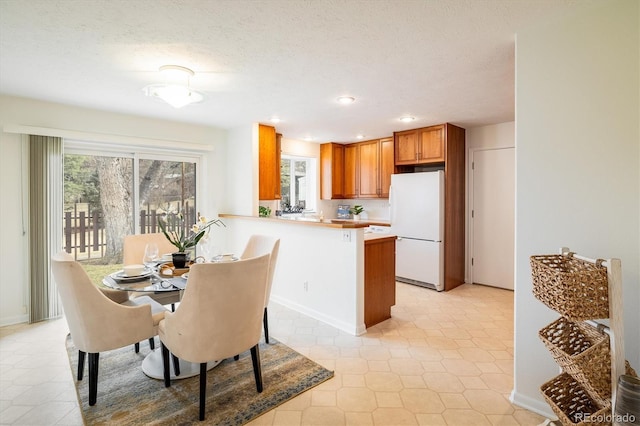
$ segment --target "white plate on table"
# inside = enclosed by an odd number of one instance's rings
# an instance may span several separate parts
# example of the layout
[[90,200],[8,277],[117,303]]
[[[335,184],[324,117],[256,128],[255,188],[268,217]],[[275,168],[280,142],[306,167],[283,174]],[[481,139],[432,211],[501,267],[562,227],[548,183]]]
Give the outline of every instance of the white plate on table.
[[117,281],[130,281],[139,280],[150,277],[154,272],[150,269],[145,269],[143,273],[138,275],[133,276],[129,276],[124,274],[124,270],[120,270],[110,275],[110,277]]
[[172,253],[166,253],[162,255],[161,260],[163,262],[171,262],[172,260]]

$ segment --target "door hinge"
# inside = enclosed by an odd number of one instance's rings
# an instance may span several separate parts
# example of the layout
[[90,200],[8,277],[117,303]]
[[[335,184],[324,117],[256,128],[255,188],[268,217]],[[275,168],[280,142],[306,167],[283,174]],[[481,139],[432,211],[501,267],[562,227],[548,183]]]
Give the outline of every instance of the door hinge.
[[474,260],[472,257],[471,262],[472,267],[474,264]]
[[476,163],[472,162],[472,170],[474,170],[474,164]]
[[471,217],[474,218],[474,210],[472,210],[471,213]]

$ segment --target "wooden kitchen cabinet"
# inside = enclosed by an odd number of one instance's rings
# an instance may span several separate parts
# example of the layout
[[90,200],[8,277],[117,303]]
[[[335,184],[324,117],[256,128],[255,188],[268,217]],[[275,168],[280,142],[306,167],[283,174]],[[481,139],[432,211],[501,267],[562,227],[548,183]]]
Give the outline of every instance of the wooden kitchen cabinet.
[[280,163],[281,151],[281,135],[276,133],[275,127],[259,124],[259,200],[277,200],[281,198]]
[[[320,152],[321,164],[321,199],[327,199],[342,198],[346,199],[365,198],[389,198],[390,177],[395,171],[393,137],[342,145],[332,143],[322,144]],[[330,187],[335,186],[336,179],[342,182],[342,192],[330,191]],[[341,156],[335,154],[341,149]]]
[[344,174],[345,180],[345,198],[388,198],[391,174],[395,171],[394,161],[393,142],[393,138],[385,138],[345,145],[345,170]]
[[444,162],[444,125],[438,125],[420,129],[419,134],[419,158],[421,163]]
[[395,165],[399,166],[404,165],[415,165],[422,164],[439,163],[444,161],[444,141],[445,143],[444,125],[437,125],[424,128],[404,131],[394,133],[395,143]]
[[389,191],[391,183],[391,175],[395,173],[394,150],[394,143],[393,138],[385,138],[380,140],[380,177],[379,192],[378,196],[381,198],[389,198]]
[[371,141],[356,143],[358,155],[357,164],[357,197],[362,198],[377,198],[379,195],[380,178],[379,180],[380,145],[379,140],[373,140]]
[[357,144],[349,144],[344,146],[344,198],[358,198],[358,148]]
[[387,236],[389,237],[376,238],[369,240],[365,240],[364,270],[364,312],[364,321],[367,328],[372,326],[391,317],[391,306],[396,304],[395,295],[396,291],[395,274],[395,236]]
[[396,132],[394,133],[395,145],[395,165],[414,165],[418,160],[418,130],[407,130],[409,131]]
[[336,199],[344,199],[344,183],[345,169],[344,156],[345,146],[340,144],[332,143],[327,143],[320,146],[320,187],[321,199],[325,200]]

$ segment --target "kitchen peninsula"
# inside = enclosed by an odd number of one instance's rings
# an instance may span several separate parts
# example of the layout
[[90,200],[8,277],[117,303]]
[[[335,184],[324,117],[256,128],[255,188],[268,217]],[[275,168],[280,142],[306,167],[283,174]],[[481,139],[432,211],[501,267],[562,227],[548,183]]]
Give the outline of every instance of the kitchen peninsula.
[[382,233],[365,233],[365,228],[376,221],[363,222],[335,219],[261,217],[220,214],[225,222],[229,248],[235,253],[240,253],[251,234],[273,235],[280,238],[280,247],[271,296],[271,300],[324,322],[353,335],[366,333],[366,328],[390,317],[390,307],[395,304],[395,236]]

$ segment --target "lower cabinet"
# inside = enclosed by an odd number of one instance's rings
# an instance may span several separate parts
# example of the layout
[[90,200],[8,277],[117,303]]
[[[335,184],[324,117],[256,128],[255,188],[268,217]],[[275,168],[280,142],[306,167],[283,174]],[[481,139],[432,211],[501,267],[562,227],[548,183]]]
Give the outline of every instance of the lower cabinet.
[[365,240],[364,269],[364,321],[367,328],[385,320],[391,318],[391,306],[395,305],[396,286],[395,277],[395,250],[396,236],[388,236],[386,237],[378,237]]

